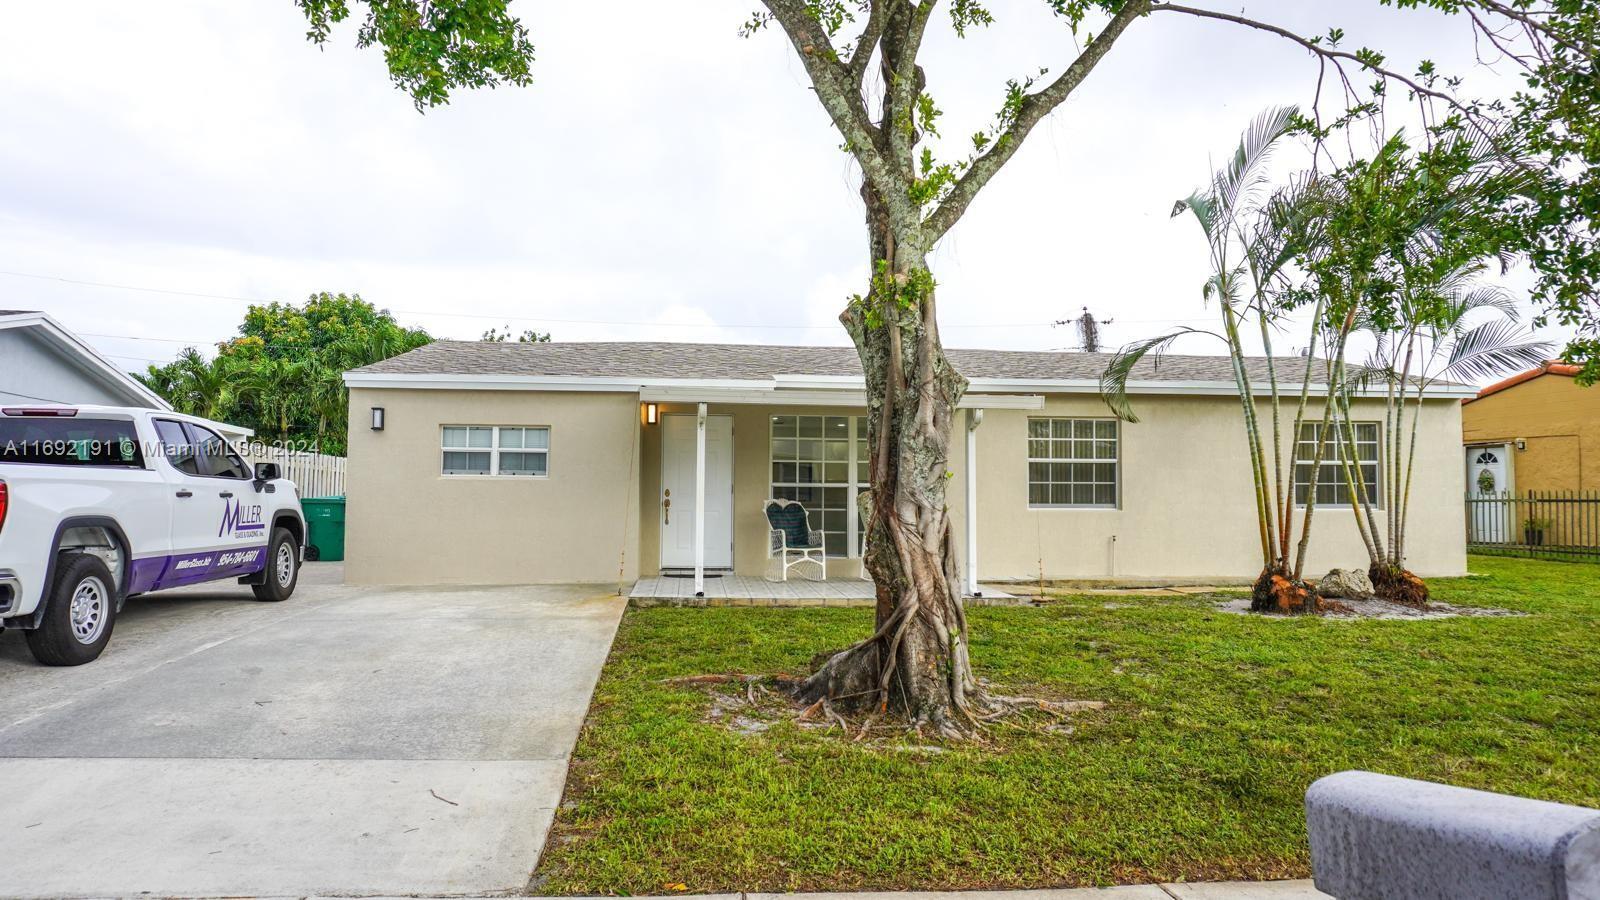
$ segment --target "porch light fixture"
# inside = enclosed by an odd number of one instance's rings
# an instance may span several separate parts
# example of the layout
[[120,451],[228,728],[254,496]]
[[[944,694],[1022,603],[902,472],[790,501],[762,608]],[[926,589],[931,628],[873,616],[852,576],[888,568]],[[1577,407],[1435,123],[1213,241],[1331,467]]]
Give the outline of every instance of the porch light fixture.
[[385,424],[385,409],[382,407],[371,407],[371,430],[376,431],[380,431],[384,430]]
[[1519,438],[1514,441],[1517,451],[1526,451],[1527,447],[1527,440]]
[[659,413],[658,404],[654,402],[648,402],[644,404],[645,424],[653,425],[657,424],[659,420]]

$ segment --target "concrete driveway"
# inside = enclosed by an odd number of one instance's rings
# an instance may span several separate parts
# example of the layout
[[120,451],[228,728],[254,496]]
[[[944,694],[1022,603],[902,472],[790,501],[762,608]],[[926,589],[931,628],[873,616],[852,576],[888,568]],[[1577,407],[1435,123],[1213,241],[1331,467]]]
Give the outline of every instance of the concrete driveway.
[[282,604],[257,603],[246,589],[225,582],[130,600],[104,656],[87,666],[55,670],[34,664],[18,632],[0,638],[0,896],[411,894],[523,891],[563,788],[568,759],[622,611],[623,600],[595,587],[361,588],[343,586],[338,564],[311,564],[293,598]]

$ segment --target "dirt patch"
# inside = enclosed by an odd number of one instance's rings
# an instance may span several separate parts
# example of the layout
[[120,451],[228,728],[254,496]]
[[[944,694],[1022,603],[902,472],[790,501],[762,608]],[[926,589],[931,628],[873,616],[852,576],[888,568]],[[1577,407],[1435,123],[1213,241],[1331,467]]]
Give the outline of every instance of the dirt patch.
[[[884,716],[846,716],[823,701],[808,706],[794,700],[794,690],[801,682],[790,677],[738,674],[712,675],[666,679],[668,683],[705,689],[710,701],[703,720],[748,738],[760,736],[781,721],[791,721],[802,730],[831,734],[856,745],[874,746],[895,752],[945,752],[939,745],[903,744],[906,737],[932,738],[936,737]],[[983,727],[1018,728],[1053,734],[1071,734],[1075,729],[1068,723],[1076,713],[1104,709],[1104,701],[1006,696],[997,692],[996,686],[980,679],[980,685],[1005,712],[986,719]],[[975,740],[984,743],[981,730]]]
[[[1421,607],[1391,602],[1374,597],[1365,599],[1342,598],[1335,603],[1327,603],[1320,617],[1334,619],[1407,619],[1424,620],[1460,617],[1497,617],[1526,615],[1516,611],[1494,608],[1455,606],[1447,603],[1433,602]],[[1247,598],[1222,600],[1215,607],[1224,613],[1251,614],[1251,601]]]

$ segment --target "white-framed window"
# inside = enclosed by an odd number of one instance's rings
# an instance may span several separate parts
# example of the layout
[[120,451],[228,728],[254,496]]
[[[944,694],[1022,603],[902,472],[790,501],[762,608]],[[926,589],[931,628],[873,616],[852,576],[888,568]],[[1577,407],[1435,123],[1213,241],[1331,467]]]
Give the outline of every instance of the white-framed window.
[[[1351,505],[1352,499],[1342,463],[1352,431],[1347,430],[1330,435],[1330,442],[1324,450],[1316,481],[1316,501],[1318,505]],[[1376,506],[1382,506],[1379,477],[1380,443],[1380,428],[1377,422],[1354,422],[1353,427],[1354,459],[1369,502]],[[1322,428],[1321,422],[1302,424],[1295,451],[1294,498],[1297,505],[1305,505],[1309,496],[1311,473]],[[1344,428],[1344,423],[1336,423],[1335,428]]]
[[548,475],[549,427],[452,425],[442,426],[442,474],[447,475],[475,475],[543,477]]
[[870,459],[867,448],[867,422],[863,416],[774,415],[770,417],[771,429],[770,458],[772,498],[795,500],[806,506],[812,530],[823,531],[825,551],[829,556],[858,557],[864,536],[857,515],[857,496],[870,485]]
[[1118,505],[1119,485],[1119,423],[1113,419],[1063,418],[1029,418],[1028,423],[1028,501],[1030,507],[1067,507],[1114,508]]

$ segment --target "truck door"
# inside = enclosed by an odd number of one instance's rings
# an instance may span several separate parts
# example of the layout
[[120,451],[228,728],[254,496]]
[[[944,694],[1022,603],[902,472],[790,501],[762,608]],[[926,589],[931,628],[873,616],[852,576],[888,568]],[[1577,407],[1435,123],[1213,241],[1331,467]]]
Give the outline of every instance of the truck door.
[[173,490],[172,559],[158,587],[168,587],[253,573],[265,566],[267,534],[262,508],[251,481],[249,469],[217,433],[193,423],[159,418],[154,421],[165,451],[167,476]]

